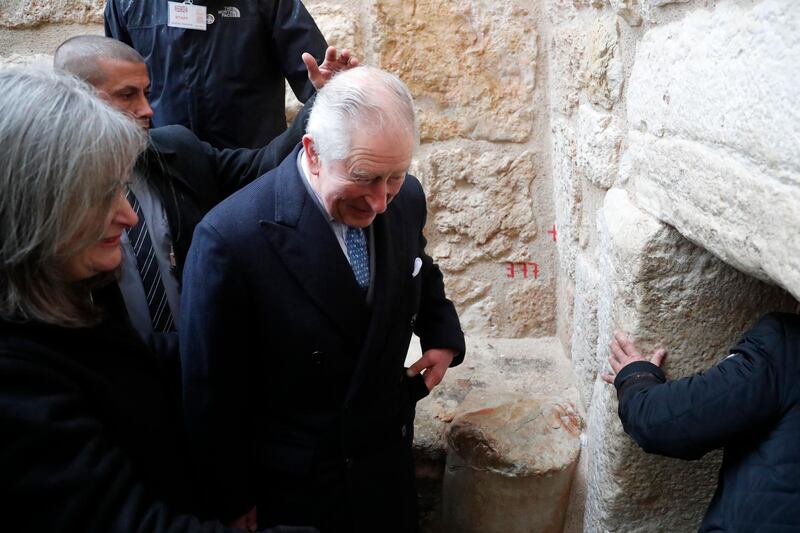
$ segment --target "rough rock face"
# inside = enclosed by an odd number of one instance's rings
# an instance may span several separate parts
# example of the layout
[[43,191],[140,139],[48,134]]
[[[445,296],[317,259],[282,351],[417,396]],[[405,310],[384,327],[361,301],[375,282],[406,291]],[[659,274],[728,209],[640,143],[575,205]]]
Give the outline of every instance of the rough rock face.
[[[533,398],[561,398],[564,404],[572,404],[583,419],[579,396],[570,367],[558,341],[554,339],[494,339],[469,337],[467,341],[469,353],[463,364],[448,370],[444,380],[428,397],[417,404],[417,415],[415,425],[415,448],[418,482],[420,489],[424,531],[431,532],[442,531],[442,494],[447,450],[446,437],[449,426],[459,412],[467,397],[473,394],[473,398],[485,398],[487,406],[496,405],[497,399],[507,395],[526,400]],[[508,462],[508,470],[520,469],[526,473],[535,470],[524,466],[534,464],[525,458],[525,453],[533,454],[538,458],[546,455],[545,451],[560,441],[553,439],[543,439],[537,447],[542,455],[526,445],[519,451],[510,450],[516,446],[510,441],[505,456],[518,458]],[[413,342],[406,365],[413,363],[421,356],[417,342]],[[567,499],[552,507],[553,512],[565,512]],[[454,505],[459,505],[460,498],[451,499]],[[559,447],[558,454],[571,448]]]
[[[698,11],[681,22],[652,30],[641,41],[632,70],[628,95],[629,148],[625,156],[624,176],[634,183],[638,204],[734,266],[761,279],[772,279],[800,298],[800,292],[800,188],[800,121],[796,120],[797,82],[800,77],[800,6],[792,2],[767,0],[748,8],[723,3],[712,12]],[[741,89],[725,94],[724,88],[732,83],[741,84]]]
[[465,398],[447,432],[449,449],[444,481],[444,530],[456,532],[498,532],[559,531],[562,527],[573,473],[579,456],[582,421],[574,405],[565,400],[495,391],[475,390]]
[[46,24],[61,24],[70,23],[75,24],[102,23],[105,0],[3,0],[0,10],[0,29],[7,28],[22,28],[33,27]]
[[399,74],[419,98],[421,132],[423,140],[442,140],[461,137],[481,140],[522,142],[529,139],[534,110],[532,102],[537,54],[536,33],[532,28],[526,2],[496,2],[484,0],[470,3],[442,0],[387,0],[376,3],[377,34],[380,66]]
[[[642,351],[648,353],[661,345],[670,351],[663,369],[670,378],[687,376],[713,365],[729,354],[728,349],[743,331],[765,312],[791,306],[793,301],[781,291],[737,271],[688,241],[673,229],[645,213],[631,203],[625,190],[611,189],[598,218],[602,240],[600,264],[610,281],[599,294],[608,312],[600,313],[598,350],[605,362],[611,333],[615,328],[629,332]],[[688,462],[646,455],[624,433],[616,413],[616,396],[613,387],[597,379],[589,414],[588,447],[589,469],[586,528],[615,531],[691,530],[697,527],[715,486],[720,455],[712,454],[700,461]],[[685,497],[690,486],[692,497]]]

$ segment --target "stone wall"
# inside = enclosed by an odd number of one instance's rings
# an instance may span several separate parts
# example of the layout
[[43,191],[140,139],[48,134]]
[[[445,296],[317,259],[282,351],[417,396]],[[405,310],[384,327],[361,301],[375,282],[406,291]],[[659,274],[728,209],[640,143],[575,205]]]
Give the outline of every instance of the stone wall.
[[551,130],[554,204],[559,231],[558,335],[570,357],[587,414],[585,441],[573,505],[577,510],[567,529],[591,531],[696,531],[716,481],[719,457],[716,453],[693,463],[645,455],[624,433],[617,417],[615,393],[597,375],[607,369],[608,343],[614,328],[630,332],[645,351],[664,345],[670,350],[664,370],[670,378],[688,375],[718,362],[740,333],[766,310],[793,310],[800,295],[800,153],[796,82],[800,75],[800,4],[787,0],[740,1],[586,0],[546,0],[548,25],[542,36],[549,64],[548,85]]
[[[800,4],[792,0],[477,0],[307,0],[308,7],[332,45],[351,47],[362,61],[394,71],[406,81],[415,95],[423,142],[412,166],[429,195],[428,248],[444,270],[449,295],[457,304],[466,330],[475,337],[472,363],[421,408],[422,443],[432,448],[432,492],[438,491],[444,462],[444,430],[459,404],[467,389],[495,386],[481,376],[524,385],[546,376],[537,365],[549,355],[570,359],[574,376],[560,371],[555,394],[583,404],[586,419],[581,456],[566,525],[568,531],[695,531],[714,483],[717,455],[692,464],[643,455],[619,427],[614,390],[600,380],[612,329],[626,329],[647,350],[663,344],[670,349],[665,371],[675,378],[716,363],[739,333],[765,310],[792,308],[800,294],[800,122],[797,109],[797,81],[800,77]],[[45,62],[62,39],[79,33],[102,33],[102,0],[0,0],[0,63]],[[504,367],[488,337],[551,338],[526,347],[513,367]],[[556,342],[560,349],[540,350]]]

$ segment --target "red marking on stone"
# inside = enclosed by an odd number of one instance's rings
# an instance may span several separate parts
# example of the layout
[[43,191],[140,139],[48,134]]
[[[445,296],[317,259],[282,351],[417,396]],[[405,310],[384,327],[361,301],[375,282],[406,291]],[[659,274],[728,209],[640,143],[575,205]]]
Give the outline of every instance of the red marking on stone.
[[538,279],[539,273],[539,265],[535,262],[506,262],[506,277],[514,279],[518,270],[522,270],[522,279],[528,279],[529,276]]
[[557,240],[557,233],[556,226],[554,223],[552,230],[548,230],[547,233],[552,235],[553,237],[553,241],[556,242]]

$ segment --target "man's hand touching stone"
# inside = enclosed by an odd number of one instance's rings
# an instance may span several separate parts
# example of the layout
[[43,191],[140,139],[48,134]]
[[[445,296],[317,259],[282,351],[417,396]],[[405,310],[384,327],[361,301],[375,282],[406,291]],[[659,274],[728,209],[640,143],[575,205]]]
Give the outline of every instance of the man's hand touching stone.
[[407,376],[412,377],[422,372],[424,381],[429,391],[430,391],[441,382],[448,368],[456,354],[455,350],[447,349],[429,349],[424,353],[422,357],[407,369]]
[[[601,375],[602,379],[608,383],[613,384],[615,377],[624,367],[633,362],[638,361],[647,361],[648,359],[642,356],[632,341],[622,332],[618,331],[614,333],[614,337],[610,343],[611,352],[608,361],[613,371],[613,374],[605,373]],[[660,348],[653,352],[649,360],[652,364],[660,367],[666,355],[666,349]]]
[[306,66],[309,79],[317,91],[321,90],[324,86],[336,73],[354,68],[358,66],[359,62],[356,57],[351,55],[350,50],[346,48],[342,50],[341,54],[337,56],[337,51],[335,47],[329,46],[326,51],[324,60],[322,64],[318,66],[315,59],[310,53],[302,53],[302,59]]

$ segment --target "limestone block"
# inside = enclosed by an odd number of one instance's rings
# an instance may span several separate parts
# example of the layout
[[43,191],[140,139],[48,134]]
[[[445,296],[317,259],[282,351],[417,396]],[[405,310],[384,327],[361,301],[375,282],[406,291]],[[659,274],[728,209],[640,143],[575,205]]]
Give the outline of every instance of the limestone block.
[[71,24],[102,23],[105,0],[3,0],[0,10],[0,28],[22,28],[33,27],[45,24]]
[[0,29],[0,58],[17,55],[22,56],[39,54],[52,56],[56,48],[65,40],[76,35],[91,34],[103,34],[103,24],[66,24],[62,25],[43,26],[34,28],[14,29]]
[[[626,192],[612,188],[598,217],[601,240],[600,270],[609,277],[609,282],[601,285],[598,313],[598,357],[604,360],[608,355],[607,344],[614,328],[629,332],[643,352],[649,352],[659,346],[667,347],[669,354],[664,368],[669,379],[690,375],[719,362],[738,336],[764,312],[790,308],[792,301],[786,293],[739,272],[685,239],[671,227],[658,221],[631,203]],[[596,379],[589,414],[587,452],[589,459],[586,529],[593,531],[681,531],[696,530],[716,484],[719,453],[710,454],[701,461],[688,462],[647,455],[624,433],[617,416],[616,394],[612,386]]]
[[660,13],[659,13],[665,6],[683,4],[687,3],[691,0],[640,0],[641,4],[640,9],[641,17],[648,22],[656,22]]
[[[415,451],[417,457],[443,462],[445,458],[445,431],[455,415],[458,407],[471,391],[495,388],[501,383],[504,390],[513,393],[562,398],[579,406],[580,400],[571,366],[558,341],[553,338],[502,339],[469,336],[467,342],[469,353],[462,364],[448,370],[444,379],[427,398],[417,404],[417,414],[415,422]],[[422,356],[418,343],[412,340],[405,366],[410,365]]]
[[637,27],[641,25],[642,21],[639,10],[638,0],[610,0],[611,5],[617,15],[624,19],[629,26]]
[[339,49],[348,48],[363,59],[363,49],[361,41],[361,29],[358,18],[354,14],[351,6],[342,2],[319,0],[305,0],[304,4],[325,37],[328,44]]
[[621,169],[622,178],[632,181],[640,205],[662,220],[676,227],[680,232],[739,269],[761,279],[771,279],[800,298],[800,209],[800,121],[796,120],[797,102],[796,80],[800,78],[800,3],[766,0],[749,7],[721,2],[711,11],[695,11],[679,22],[650,30],[640,42],[627,91],[628,123],[633,127]]
[[[414,447],[421,501],[424,506],[424,525],[430,532],[439,532],[438,519],[441,514],[442,483],[446,457],[446,445],[445,434],[460,405],[470,392],[497,388],[502,385],[504,391],[529,396],[560,397],[580,408],[580,400],[569,361],[564,355],[560,342],[553,338],[502,339],[469,336],[467,340],[468,354],[464,362],[457,367],[449,369],[443,381],[428,397],[417,404]],[[419,342],[412,341],[406,363],[407,367],[421,357]]]
[[589,101],[609,111],[619,101],[623,80],[622,65],[619,52],[619,33],[615,17],[600,17],[595,22],[588,36],[587,46],[583,59],[581,77]]
[[577,152],[574,128],[570,122],[554,116],[551,123],[552,139],[552,170],[554,213],[558,235],[557,245],[560,270],[565,273],[569,279],[575,281],[574,273],[576,256],[579,250],[578,236],[582,218],[582,190],[576,167]]
[[621,145],[623,140],[623,133],[615,116],[609,113],[595,111],[590,104],[582,104],[578,109],[576,129],[576,168],[580,176],[601,188],[608,189],[612,186],[616,180],[618,171]]
[[600,287],[602,279],[591,257],[585,254],[580,254],[576,260],[573,325],[571,360],[576,377],[576,381],[583,401],[583,405],[588,409],[591,404],[592,395],[597,374],[603,366],[597,356],[598,326],[598,304]]
[[537,280],[530,279],[526,280],[509,281],[502,294],[503,305],[496,305],[490,318],[490,331],[497,336],[517,338],[551,336],[556,334],[556,323],[555,280],[551,274],[544,274]]
[[548,18],[551,24],[558,24],[576,18],[584,10],[591,7],[598,8],[602,8],[607,4],[609,0],[550,0],[544,3],[547,11]]
[[448,452],[444,481],[444,530],[461,533],[479,532],[484,533],[499,532],[560,531],[563,526],[572,478],[580,451],[580,436],[582,421],[575,406],[566,400],[489,390],[470,392],[461,405],[447,432]]
[[553,111],[570,116],[580,100],[580,92],[583,86],[581,79],[584,50],[586,46],[587,36],[579,22],[571,25],[563,25],[553,32],[549,44],[549,85],[550,106]]
[[34,66],[44,68],[52,68],[52,56],[41,54],[26,55],[12,54],[7,56],[0,56],[0,68],[16,66]]
[[422,141],[464,138],[497,141],[525,142],[530,138],[534,111],[533,102],[537,48],[534,16],[524,2],[495,2],[491,0],[479,0],[472,2],[453,2],[446,0],[418,0],[412,3],[401,0],[385,0],[376,4],[376,49],[379,54],[379,66],[396,73],[408,84],[415,97],[419,113]]
[[[450,273],[462,271],[474,263],[482,260],[509,261],[528,260],[528,246],[536,235],[536,221],[529,202],[534,175],[532,155],[528,152],[487,151],[477,147],[470,148],[436,149],[414,165],[415,174],[423,181],[427,195],[429,208],[427,229],[432,255],[442,268]],[[547,199],[534,199],[534,202],[547,202]]]

